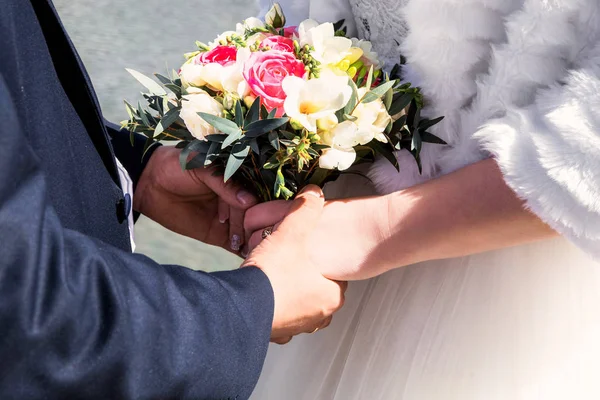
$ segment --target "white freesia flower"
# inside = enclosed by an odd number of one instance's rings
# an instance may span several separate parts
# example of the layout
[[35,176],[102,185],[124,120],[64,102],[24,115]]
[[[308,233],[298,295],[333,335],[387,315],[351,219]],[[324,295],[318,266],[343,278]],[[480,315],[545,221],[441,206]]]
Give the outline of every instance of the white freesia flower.
[[[366,143],[374,139],[383,142],[388,142],[384,132],[387,127],[392,120],[382,100],[378,99],[368,103],[362,103],[358,104],[352,114],[356,119],[354,122],[358,127],[361,137],[370,138]],[[366,88],[360,88],[358,91],[358,98],[363,98],[367,91]]]
[[331,169],[346,170],[353,164],[356,158],[356,153],[353,147],[357,145],[361,142],[358,132],[358,126],[354,123],[350,121],[346,121],[336,125],[330,130],[321,132],[322,143],[331,147],[323,151],[319,161],[319,167],[326,169]]
[[302,22],[298,28],[299,40],[301,46],[309,45],[314,47],[315,51],[311,54],[315,59],[325,65],[337,64],[345,58],[352,45],[352,41],[348,38],[335,36],[334,24],[330,23],[320,24],[313,20],[309,19]]
[[217,37],[213,42],[209,42],[208,46],[212,49],[222,44],[220,43],[223,42],[227,41],[227,38],[232,36],[233,35],[237,34],[237,31],[226,31],[217,36]]
[[198,139],[204,140],[206,136],[217,133],[216,129],[198,115],[198,111],[221,117],[223,116],[223,106],[206,92],[200,89],[192,87],[188,89],[188,94],[181,97],[183,98],[180,115],[191,134]]
[[355,38],[351,38],[352,46],[359,48],[363,51],[363,57],[367,60],[369,64],[374,65],[375,69],[380,69],[383,67],[383,63],[380,60],[377,53],[373,51],[373,47],[370,41]]
[[309,80],[305,80],[301,78],[290,76],[283,80],[282,85],[286,98],[284,105],[284,109],[287,115],[308,130],[312,132],[317,132],[317,121],[334,115],[336,111],[344,107],[348,102],[351,96],[352,90],[348,84],[348,77],[338,76],[323,70],[321,77]]
[[354,149],[346,150],[341,150],[333,148],[323,150],[323,151],[319,159],[319,167],[325,169],[331,170],[336,169],[341,171],[346,170],[352,166],[356,158],[356,154]]

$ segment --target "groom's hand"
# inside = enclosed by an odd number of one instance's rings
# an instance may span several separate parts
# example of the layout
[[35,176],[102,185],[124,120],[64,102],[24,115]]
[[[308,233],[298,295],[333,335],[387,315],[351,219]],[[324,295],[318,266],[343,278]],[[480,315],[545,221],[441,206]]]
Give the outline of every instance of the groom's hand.
[[164,146],[155,150],[143,172],[134,195],[134,209],[173,231],[209,244],[220,246],[237,254],[244,242],[243,224],[245,211],[257,202],[253,195],[232,182],[224,183],[222,175],[215,175],[212,168],[183,171],[179,163],[180,150],[170,147]]
[[260,243],[249,255],[243,266],[255,266],[262,269],[269,278],[273,288],[275,299],[275,309],[271,341],[282,344],[288,342],[294,336],[301,333],[310,333],[329,325],[333,313],[342,307],[347,283],[334,281],[324,278],[317,267],[311,260],[311,249],[308,244],[308,240],[320,217],[324,204],[323,194],[318,187],[309,186],[292,202],[286,217],[277,228]]

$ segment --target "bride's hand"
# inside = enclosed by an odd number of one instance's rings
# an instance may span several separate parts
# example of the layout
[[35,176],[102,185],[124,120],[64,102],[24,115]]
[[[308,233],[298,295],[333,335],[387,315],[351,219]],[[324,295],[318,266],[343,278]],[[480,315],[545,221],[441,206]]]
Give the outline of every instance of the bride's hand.
[[[325,206],[322,216],[318,225],[310,239],[310,246],[313,260],[319,267],[324,276],[331,279],[340,280],[354,280],[367,278],[366,273],[365,263],[373,262],[372,255],[385,236],[387,227],[377,223],[388,213],[385,197],[372,197],[359,199],[328,201]],[[275,201],[257,205],[247,211],[245,219],[246,242],[250,249],[258,245],[262,239],[263,229],[272,227],[277,230],[278,223],[288,211],[291,202],[279,201]]]

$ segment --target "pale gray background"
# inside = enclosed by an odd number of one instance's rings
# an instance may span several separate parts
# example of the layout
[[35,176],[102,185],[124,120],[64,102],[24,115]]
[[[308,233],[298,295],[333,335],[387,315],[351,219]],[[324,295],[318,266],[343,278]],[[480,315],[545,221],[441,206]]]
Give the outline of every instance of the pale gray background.
[[[183,53],[195,50],[195,40],[209,41],[222,31],[235,29],[235,24],[247,17],[257,15],[255,0],[54,0],[55,5],[90,74],[101,103],[104,114],[111,121],[118,122],[126,118],[122,99],[137,101],[141,87],[124,69],[130,67],[146,74],[157,72],[164,74],[167,70],[177,68],[183,63]],[[162,263],[175,263],[198,269],[211,270],[239,267],[240,259],[218,248],[207,246],[172,233],[142,216],[136,225],[136,235],[137,251],[145,254]]]

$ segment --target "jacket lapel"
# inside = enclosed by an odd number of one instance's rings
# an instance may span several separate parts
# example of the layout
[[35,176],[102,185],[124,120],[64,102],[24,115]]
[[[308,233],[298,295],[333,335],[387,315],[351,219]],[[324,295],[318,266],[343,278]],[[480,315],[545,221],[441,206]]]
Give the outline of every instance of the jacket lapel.
[[81,119],[94,145],[101,157],[114,182],[120,186],[120,181],[113,151],[101,112],[98,100],[94,92],[91,81],[75,48],[67,34],[53,5],[50,0],[30,0],[32,4],[45,37],[57,75],[74,108]]

